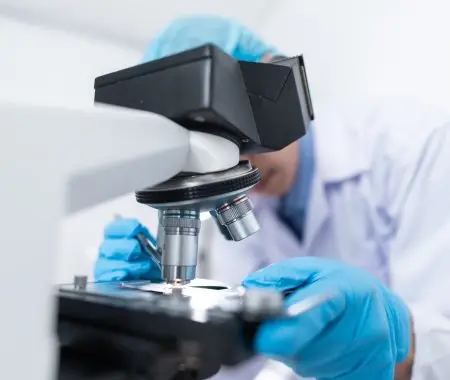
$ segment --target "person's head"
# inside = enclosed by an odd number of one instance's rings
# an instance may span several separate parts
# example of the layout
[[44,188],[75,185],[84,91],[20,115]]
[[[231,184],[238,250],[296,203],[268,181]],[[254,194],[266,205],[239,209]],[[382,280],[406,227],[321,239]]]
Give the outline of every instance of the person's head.
[[265,196],[276,197],[280,197],[286,194],[290,189],[294,182],[297,172],[299,161],[299,143],[296,141],[280,151],[254,155],[243,157],[251,162],[253,166],[257,167],[261,171],[262,179],[254,189],[254,192]]
[[[191,49],[208,43],[212,43],[236,59],[254,62],[267,62],[280,55],[276,49],[265,42],[247,28],[233,20],[218,16],[204,15],[198,15],[179,18],[173,21],[150,42],[142,62],[150,61]],[[261,182],[255,187],[255,192],[268,196],[282,196],[289,190],[295,178],[297,170],[299,144],[295,142],[281,151],[244,157],[260,170],[263,178]]]
[[214,15],[191,15],[178,18],[169,23],[150,43],[143,58],[144,62],[150,61],[174,54],[210,43],[215,45],[228,54],[239,60],[258,62],[262,60],[266,57],[277,53],[275,48],[265,43],[256,35],[244,26],[234,20]]

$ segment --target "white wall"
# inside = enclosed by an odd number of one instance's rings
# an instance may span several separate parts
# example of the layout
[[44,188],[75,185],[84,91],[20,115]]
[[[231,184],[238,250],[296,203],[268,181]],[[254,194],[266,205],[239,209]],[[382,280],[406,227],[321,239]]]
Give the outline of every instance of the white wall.
[[305,54],[307,69],[313,92],[313,97],[325,94],[336,98],[349,96],[394,94],[411,96],[424,101],[437,104],[450,110],[450,25],[448,18],[450,11],[450,3],[446,0],[285,0],[272,14],[264,28],[264,36],[288,53],[293,54],[301,52]]
[[[93,106],[93,83],[96,76],[137,63],[142,53],[136,50],[128,49],[91,37],[53,28],[49,25],[43,26],[29,18],[22,20],[0,16],[0,46],[1,50],[0,69],[0,100],[36,104],[89,107]],[[113,216],[111,211],[105,216],[105,206],[101,206],[85,219],[78,215],[67,218],[61,225],[61,245],[57,255],[56,281],[63,282],[70,280],[75,272],[89,273],[92,262],[88,249],[91,245],[100,241],[102,227]]]
[[0,100],[5,100],[38,104],[68,105],[91,106],[93,102],[93,88],[94,78],[99,75],[138,62],[140,56],[140,52],[100,41],[89,37],[30,23],[29,20],[22,20],[6,18],[0,15],[0,46],[1,50],[0,69]]
[[144,49],[150,38],[168,23],[173,18],[189,14],[207,13],[218,14],[236,19],[251,28],[257,28],[264,20],[267,14],[274,6],[278,6],[285,0],[279,0],[275,3],[271,0],[189,0],[164,0],[163,2],[147,0],[63,0],[0,0],[0,13],[32,17],[48,23],[56,24],[66,29],[76,30],[80,33],[101,36],[115,44],[120,44],[140,50]]

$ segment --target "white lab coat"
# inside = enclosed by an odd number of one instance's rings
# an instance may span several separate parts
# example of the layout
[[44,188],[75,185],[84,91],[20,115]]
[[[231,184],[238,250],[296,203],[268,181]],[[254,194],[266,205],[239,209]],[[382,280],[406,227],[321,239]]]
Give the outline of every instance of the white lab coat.
[[[240,243],[226,242],[222,239],[215,239],[212,251],[214,255],[214,276],[224,282],[238,282],[247,273],[265,264],[300,255],[311,255],[341,260],[364,268],[378,276],[406,301],[413,313],[417,345],[413,380],[447,380],[450,372],[450,297],[446,291],[450,286],[450,118],[434,109],[408,101],[387,100],[370,105],[337,108],[324,107],[316,109],[318,115],[315,125],[316,172],[313,179],[304,243],[300,244],[279,219],[276,213],[277,200],[255,199],[258,218],[261,224],[261,232]],[[245,380],[254,378],[261,366],[262,359],[258,359],[236,370],[222,371],[214,380],[230,379]]]

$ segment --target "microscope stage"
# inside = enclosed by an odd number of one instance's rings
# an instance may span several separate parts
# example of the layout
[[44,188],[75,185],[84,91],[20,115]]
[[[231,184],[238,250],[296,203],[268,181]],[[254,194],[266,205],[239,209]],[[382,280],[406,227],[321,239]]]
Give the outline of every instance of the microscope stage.
[[153,366],[164,361],[169,356],[179,361],[179,365],[184,366],[187,358],[196,358],[198,378],[206,378],[212,376],[221,366],[237,365],[253,356],[253,337],[260,322],[282,315],[282,300],[276,292],[245,290],[239,287],[233,288],[215,281],[195,280],[183,286],[170,286],[166,283],[132,282],[88,283],[80,289],[72,284],[60,286],[58,295],[59,303],[58,335],[61,349],[70,352],[76,359],[79,368],[79,358],[90,357],[90,361],[84,360],[85,365],[96,363],[101,359],[110,362],[120,351],[130,361],[123,365],[123,371],[128,371],[130,363],[137,357],[142,357],[141,366],[149,365],[148,356],[155,358],[151,361]]

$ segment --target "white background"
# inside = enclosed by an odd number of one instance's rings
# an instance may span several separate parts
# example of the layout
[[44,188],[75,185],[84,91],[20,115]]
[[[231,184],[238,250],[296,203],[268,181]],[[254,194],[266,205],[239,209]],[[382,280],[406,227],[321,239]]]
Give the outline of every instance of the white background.
[[349,96],[394,94],[412,97],[450,109],[450,24],[448,20],[450,13],[450,3],[445,0],[287,0],[274,7],[274,13],[261,30],[264,37],[290,54],[304,52],[313,93],[320,95],[327,93],[335,97]]
[[[190,1],[108,0],[0,0],[0,100],[40,104],[92,106],[94,79],[97,75],[138,63],[148,40],[174,16],[190,13],[217,13],[234,17],[255,30],[287,54],[304,53],[313,97],[328,96],[336,98],[391,94],[411,96],[450,109],[450,29],[448,0],[269,0],[221,1],[194,0]],[[57,282],[69,280],[74,272],[89,271],[92,260],[86,257],[86,253],[95,256],[103,226],[116,211],[130,217],[134,215],[153,226],[155,221],[149,210],[134,203],[132,197],[126,197],[115,202],[100,206],[90,213],[84,213],[67,219],[62,226]]]

